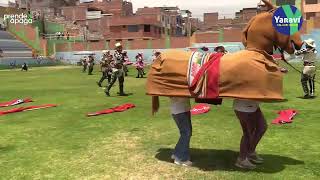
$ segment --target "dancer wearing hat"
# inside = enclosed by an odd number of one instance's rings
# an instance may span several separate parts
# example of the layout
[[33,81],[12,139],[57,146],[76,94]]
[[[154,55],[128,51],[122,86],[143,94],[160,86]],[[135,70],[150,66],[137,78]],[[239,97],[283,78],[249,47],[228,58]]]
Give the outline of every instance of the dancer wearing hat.
[[127,66],[129,62],[129,58],[126,50],[125,52],[124,50],[123,54],[124,58],[124,62],[123,67],[125,76],[128,76],[128,73],[129,71]]
[[140,70],[142,70],[142,74],[145,75],[146,75],[145,71],[144,70],[144,57],[143,52],[138,53],[140,54],[141,59],[141,63],[140,64],[142,65],[142,69]]
[[143,78],[144,72],[144,64],[143,60],[142,53],[138,53],[138,55],[136,57],[136,65],[137,73],[138,73],[136,78]]
[[122,51],[122,47],[121,43],[116,43],[115,45],[116,49],[114,50],[116,50],[113,57],[114,61],[114,66],[112,69],[112,74],[111,81],[108,85],[105,92],[106,96],[110,96],[110,90],[113,85],[116,81],[118,78],[119,82],[119,86],[120,90],[119,95],[122,96],[127,96],[126,92],[125,94],[124,91],[124,69],[123,71],[124,57]]
[[152,61],[152,62],[156,59],[161,55],[161,52],[158,50],[153,50]]
[[88,64],[87,60],[88,62],[87,57],[86,55],[85,57],[81,58],[80,61],[83,67],[83,68],[82,72],[85,73],[87,69]]
[[101,87],[102,87],[102,84],[105,79],[108,79],[108,83],[110,83],[111,79],[112,69],[111,65],[112,61],[112,56],[108,50],[104,50],[103,53],[103,55],[100,62],[101,68],[102,76],[99,82],[97,82],[98,86]]
[[93,55],[90,55],[88,59],[88,75],[92,75],[92,74],[94,67],[94,59]]
[[227,52],[224,46],[218,46],[213,50],[216,52],[226,54]]
[[[296,55],[302,55],[303,57],[304,66],[301,77],[301,82],[304,93],[304,98],[312,98],[314,97],[315,89],[315,84],[316,68],[315,63],[317,56],[316,45],[314,40],[313,39],[309,39],[304,41],[306,45],[306,49],[303,49],[297,52],[296,51]],[[309,84],[310,90],[308,87],[308,82]]]
[[208,52],[209,50],[209,48],[205,46],[201,47],[200,50],[202,50],[204,52]]

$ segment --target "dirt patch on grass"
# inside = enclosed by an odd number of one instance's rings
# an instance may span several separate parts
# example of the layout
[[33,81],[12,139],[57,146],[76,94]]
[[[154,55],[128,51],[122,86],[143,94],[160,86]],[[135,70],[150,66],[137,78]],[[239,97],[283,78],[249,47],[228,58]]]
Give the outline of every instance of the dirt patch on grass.
[[185,174],[185,170],[177,170],[178,167],[172,164],[159,161],[152,156],[148,156],[143,149],[141,142],[141,137],[131,135],[133,134],[120,132],[112,136],[107,138],[100,142],[93,142],[89,147],[87,152],[79,156],[75,157],[75,159],[71,161],[69,167],[74,167],[73,172],[81,172],[71,175],[76,179],[130,179],[134,180],[151,179],[182,179]]

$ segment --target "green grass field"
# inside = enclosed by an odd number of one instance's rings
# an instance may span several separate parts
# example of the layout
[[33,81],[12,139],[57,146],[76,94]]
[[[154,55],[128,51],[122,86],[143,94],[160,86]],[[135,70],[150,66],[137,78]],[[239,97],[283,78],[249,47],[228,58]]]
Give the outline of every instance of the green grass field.
[[[258,151],[265,159],[265,163],[253,171],[248,172],[237,169],[233,166],[239,147],[239,141],[242,133],[239,123],[235,117],[232,108],[232,101],[225,100],[222,106],[213,106],[211,112],[207,114],[193,117],[193,135],[191,145],[191,154],[195,165],[191,168],[179,167],[170,162],[170,154],[178,138],[178,132],[174,122],[171,118],[169,111],[167,98],[161,98],[161,110],[155,117],[151,117],[151,98],[145,95],[144,87],[145,79],[135,79],[135,70],[130,70],[130,77],[126,78],[126,92],[134,95],[127,97],[117,97],[118,83],[111,91],[112,97],[106,98],[102,90],[95,83],[100,77],[100,72],[95,71],[93,76],[89,76],[80,72],[80,67],[42,67],[32,69],[28,72],[24,72],[8,70],[0,71],[0,103],[16,98],[32,97],[36,102],[19,106],[38,105],[56,102],[59,106],[55,108],[32,111],[0,116],[0,179],[138,179],[280,179],[307,179],[320,179],[320,107],[319,99],[305,100],[296,97],[302,96],[302,90],[300,86],[300,74],[291,71],[285,78],[285,94],[288,102],[269,104],[263,104],[262,108],[269,123],[277,116],[276,111],[288,108],[294,108],[300,111],[292,124],[280,126],[269,125],[269,129],[258,147]],[[137,107],[126,112],[89,118],[85,114],[129,102],[134,103]]]

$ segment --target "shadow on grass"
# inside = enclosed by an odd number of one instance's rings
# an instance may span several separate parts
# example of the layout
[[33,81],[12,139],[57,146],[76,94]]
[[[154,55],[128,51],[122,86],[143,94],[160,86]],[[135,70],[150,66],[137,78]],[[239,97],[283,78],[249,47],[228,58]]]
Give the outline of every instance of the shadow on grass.
[[131,93],[126,93],[126,95],[122,96],[121,96],[119,92],[117,93],[117,97],[124,97],[133,96],[135,94]]
[[0,146],[0,153],[5,153],[13,150],[16,148],[13,146]]
[[304,96],[300,96],[296,98],[307,100],[312,100],[318,98],[315,96],[307,98],[303,97]]
[[289,101],[288,99],[284,99],[282,100],[278,100],[266,101],[263,103],[270,104],[283,103],[285,103]]
[[132,96],[135,94],[133,93],[127,93],[126,95],[122,96],[119,95],[119,93],[114,94],[110,93],[110,96],[107,96],[105,95],[106,98],[120,98]]
[[[234,151],[228,150],[202,149],[191,149],[191,157],[193,162],[193,166],[201,170],[206,171],[244,171],[234,166],[234,163],[239,153]],[[263,165],[259,165],[253,172],[270,173],[275,173],[283,171],[287,165],[297,165],[304,164],[304,161],[297,160],[287,157],[276,155],[265,154],[261,154],[261,156],[265,161]],[[162,148],[164,149],[159,149],[155,156],[158,160],[173,163],[170,157],[173,151],[173,149]]]

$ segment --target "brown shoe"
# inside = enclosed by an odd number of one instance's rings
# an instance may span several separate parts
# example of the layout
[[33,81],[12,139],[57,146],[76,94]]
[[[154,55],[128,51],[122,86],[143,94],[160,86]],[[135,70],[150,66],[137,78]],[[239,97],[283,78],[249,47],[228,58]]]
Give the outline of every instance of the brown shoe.
[[248,170],[252,170],[256,168],[256,165],[252,164],[248,159],[249,158],[247,158],[243,160],[239,158],[238,158],[235,164],[235,166],[239,167],[239,168]]
[[248,158],[250,161],[251,162],[255,163],[256,164],[263,164],[264,161],[265,160],[258,155],[259,154],[253,153],[251,154],[250,154]]

